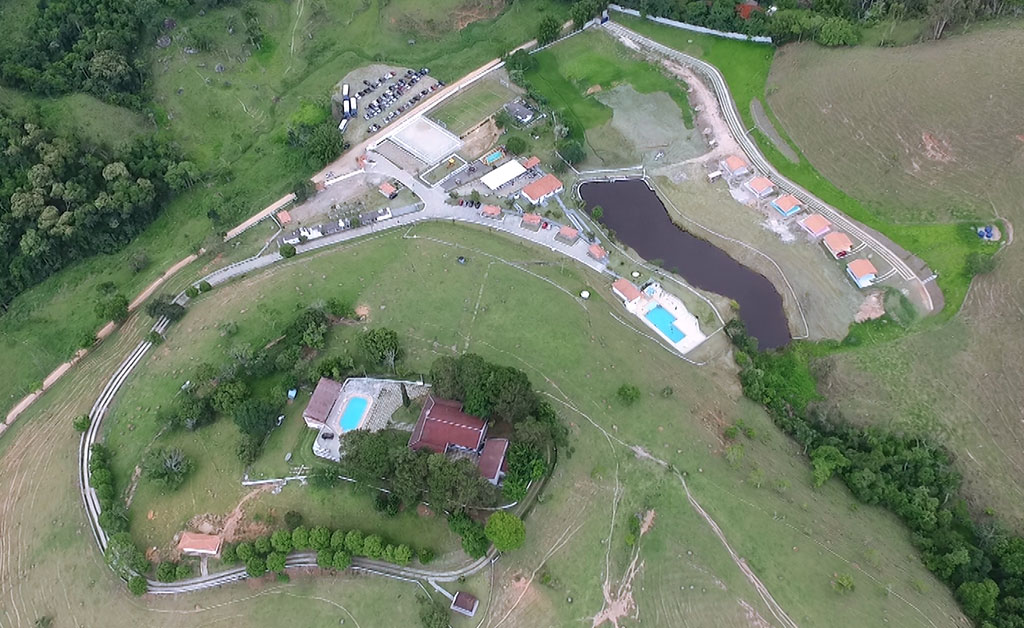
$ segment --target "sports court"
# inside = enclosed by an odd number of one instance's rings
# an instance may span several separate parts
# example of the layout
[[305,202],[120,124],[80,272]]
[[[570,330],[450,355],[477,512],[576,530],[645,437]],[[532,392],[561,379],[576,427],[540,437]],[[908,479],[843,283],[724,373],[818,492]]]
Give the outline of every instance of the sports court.
[[423,116],[418,116],[392,135],[389,139],[403,149],[427,165],[432,165],[447,157],[461,148],[462,142],[458,137]]

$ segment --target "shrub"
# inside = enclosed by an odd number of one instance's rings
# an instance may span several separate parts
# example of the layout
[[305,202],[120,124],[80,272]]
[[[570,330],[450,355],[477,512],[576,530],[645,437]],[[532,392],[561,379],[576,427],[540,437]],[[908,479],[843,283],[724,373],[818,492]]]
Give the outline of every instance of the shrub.
[[571,165],[575,165],[585,160],[586,154],[582,144],[578,141],[574,139],[563,139],[556,146],[557,151],[562,158]]
[[346,551],[353,555],[359,555],[363,552],[364,539],[363,532],[356,530],[351,530],[346,534],[345,547]]
[[395,547],[392,557],[392,561],[396,564],[404,566],[411,562],[413,555],[412,549],[407,545],[402,544]]
[[164,337],[160,333],[155,330],[151,330],[145,335],[145,340],[153,345],[160,345],[164,341]]
[[317,564],[320,568],[327,569],[332,568],[334,552],[329,549],[322,549],[317,552]]
[[253,545],[256,555],[265,556],[271,552],[273,548],[270,538],[264,536],[259,538],[254,541]]
[[525,541],[525,526],[520,518],[514,514],[502,511],[498,511],[491,515],[488,520],[485,529],[486,536],[495,546],[499,551],[509,551],[521,547]]
[[196,298],[199,294],[199,289],[195,286],[188,286],[185,291],[186,296],[191,299]]
[[259,556],[254,556],[245,562],[246,572],[249,576],[254,578],[262,576],[266,573],[267,569],[265,560]]
[[435,555],[433,550],[429,548],[421,548],[418,552],[418,559],[421,564],[425,565],[430,563],[434,559]]
[[179,563],[176,568],[175,573],[175,579],[179,581],[187,579],[193,576],[193,569],[191,565],[187,563]]
[[235,545],[231,544],[226,544],[222,547],[221,554],[221,559],[224,564],[232,564],[238,561]]
[[87,415],[82,415],[73,420],[73,425],[74,429],[79,432],[86,432],[91,425],[91,418]]
[[379,559],[384,555],[384,548],[383,539],[378,535],[370,535],[365,538],[363,543],[362,554],[370,558]]
[[167,561],[159,564],[156,571],[156,579],[166,583],[173,582],[175,579],[176,566],[173,562]]
[[268,571],[275,572],[281,572],[285,570],[286,560],[286,554],[279,552],[271,552],[266,559],[266,567]]
[[140,576],[134,576],[129,579],[127,585],[128,589],[133,595],[140,596],[144,594],[148,591],[148,585],[146,579]]
[[426,595],[418,595],[417,598],[420,604],[419,615],[423,628],[447,628],[449,625],[450,613],[447,605]]
[[208,292],[212,290],[212,286],[207,280],[203,280],[197,285],[200,292],[204,293]]
[[617,390],[617,395],[620,400],[627,405],[631,405],[637,402],[641,396],[641,392],[637,386],[630,384],[624,384]]
[[348,568],[351,564],[351,557],[345,550],[339,550],[333,553],[332,566],[333,568],[340,571]]
[[167,449],[159,448],[151,450],[144,459],[142,467],[147,478],[155,481],[173,491],[179,488],[194,468],[194,463],[184,453],[181,449],[176,447]]
[[527,141],[518,135],[512,135],[506,139],[505,146],[507,151],[515,155],[521,155],[527,150]]
[[238,559],[244,562],[249,561],[256,554],[252,544],[248,542],[241,542],[235,547],[235,552]]
[[307,549],[309,546],[309,531],[305,526],[299,525],[292,532],[292,541],[293,547],[297,550]]
[[993,271],[996,266],[996,260],[994,256],[989,254],[984,254],[977,252],[971,252],[966,259],[965,268],[967,275],[972,277],[981,274],[986,274]]
[[281,244],[279,251],[282,257],[287,259],[296,256],[296,249],[294,245],[288,244]]
[[329,528],[322,526],[317,526],[310,531],[309,538],[309,546],[313,549],[317,551],[330,548],[331,536],[332,532]]
[[345,531],[338,529],[333,532],[331,539],[330,545],[331,549],[336,551],[341,550],[345,548],[345,543],[346,535]]
[[292,551],[293,548],[292,535],[288,530],[278,530],[273,533],[271,537],[271,543],[274,551],[285,555]]

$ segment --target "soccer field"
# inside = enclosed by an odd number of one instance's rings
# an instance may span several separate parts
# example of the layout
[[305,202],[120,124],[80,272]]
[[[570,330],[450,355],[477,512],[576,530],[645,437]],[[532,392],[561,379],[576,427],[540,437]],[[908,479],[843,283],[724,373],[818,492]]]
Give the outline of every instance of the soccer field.
[[514,99],[517,95],[513,89],[502,84],[503,77],[492,75],[478,81],[449,100],[431,113],[430,117],[438,122],[457,135],[462,135],[478,123],[497,112],[504,104]]

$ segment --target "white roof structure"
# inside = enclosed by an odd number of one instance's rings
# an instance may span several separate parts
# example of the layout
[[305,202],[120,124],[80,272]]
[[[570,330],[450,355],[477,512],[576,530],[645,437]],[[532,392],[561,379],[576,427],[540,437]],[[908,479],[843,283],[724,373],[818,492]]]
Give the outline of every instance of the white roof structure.
[[513,159],[501,166],[485,175],[480,179],[489,189],[493,191],[526,172],[525,167],[517,160]]

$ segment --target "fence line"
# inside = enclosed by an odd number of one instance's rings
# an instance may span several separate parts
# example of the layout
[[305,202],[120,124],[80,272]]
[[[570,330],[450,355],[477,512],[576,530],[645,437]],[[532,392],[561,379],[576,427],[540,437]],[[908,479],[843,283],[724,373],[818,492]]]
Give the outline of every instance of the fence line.
[[[646,18],[657,23],[672,27],[690,31],[698,33],[737,40],[743,40],[758,43],[762,43],[773,44],[772,37],[762,36],[753,36],[740,33],[723,31],[677,21],[662,17],[647,15]],[[629,9],[616,4],[609,4],[608,8],[614,11],[636,17],[643,17],[639,11],[633,9]]]

